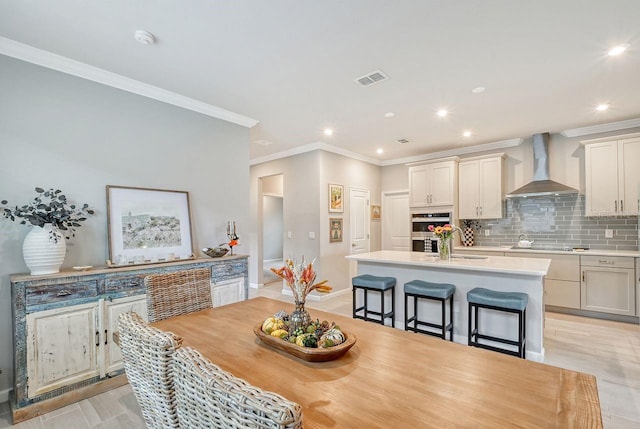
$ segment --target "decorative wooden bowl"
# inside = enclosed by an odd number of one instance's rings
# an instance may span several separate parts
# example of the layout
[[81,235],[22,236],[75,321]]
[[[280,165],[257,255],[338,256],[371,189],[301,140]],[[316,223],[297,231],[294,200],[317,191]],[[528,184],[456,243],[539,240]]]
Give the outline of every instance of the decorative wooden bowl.
[[203,248],[202,251],[208,256],[212,258],[216,258],[221,257],[225,255],[229,252],[229,249],[222,247],[217,247],[215,248]]
[[276,349],[281,350],[289,354],[309,362],[322,362],[334,360],[340,357],[344,354],[356,343],[356,339],[355,335],[342,331],[345,337],[345,342],[333,347],[323,348],[314,348],[302,347],[279,338],[267,334],[261,330],[262,322],[254,327],[254,333],[263,343]]

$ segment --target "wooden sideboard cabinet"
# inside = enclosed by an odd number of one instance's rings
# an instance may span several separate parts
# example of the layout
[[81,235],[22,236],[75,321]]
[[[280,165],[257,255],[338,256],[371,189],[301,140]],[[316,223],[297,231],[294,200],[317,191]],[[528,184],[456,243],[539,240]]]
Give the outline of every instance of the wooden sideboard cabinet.
[[43,276],[11,275],[14,342],[14,387],[10,401],[14,423],[36,416],[126,383],[119,347],[112,340],[112,334],[116,331],[119,314],[133,310],[146,319],[147,313],[144,279],[147,275],[173,272],[186,269],[210,268],[213,306],[223,305],[248,298],[248,256],[240,255],[213,259],[199,259],[152,265],[93,269],[89,271],[69,271]]

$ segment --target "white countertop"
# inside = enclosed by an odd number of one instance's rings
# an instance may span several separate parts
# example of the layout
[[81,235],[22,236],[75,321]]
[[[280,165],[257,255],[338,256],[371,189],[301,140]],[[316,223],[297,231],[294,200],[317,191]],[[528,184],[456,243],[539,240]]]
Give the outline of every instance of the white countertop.
[[441,261],[436,254],[432,253],[401,251],[378,251],[367,253],[350,255],[345,258],[365,262],[431,267],[445,269],[469,271],[478,271],[521,275],[534,276],[546,276],[550,263],[549,259],[517,257],[489,256],[485,259],[463,259],[453,258],[449,261]]
[[640,251],[626,251],[608,250],[592,249],[581,251],[548,250],[540,249],[530,249],[524,248],[514,249],[509,246],[473,246],[469,247],[459,246],[454,247],[454,253],[460,251],[471,253],[474,251],[491,252],[501,252],[518,254],[523,253],[561,254],[589,255],[598,256],[606,256],[633,257],[640,258]]

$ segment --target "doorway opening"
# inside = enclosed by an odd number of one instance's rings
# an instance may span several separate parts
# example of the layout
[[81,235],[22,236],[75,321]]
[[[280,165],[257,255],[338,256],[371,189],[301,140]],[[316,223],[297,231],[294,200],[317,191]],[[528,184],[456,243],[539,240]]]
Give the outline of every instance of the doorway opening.
[[284,265],[283,254],[284,222],[283,202],[284,204],[283,187],[283,175],[279,174],[262,178],[262,203],[263,207],[262,214],[262,270],[263,284],[265,287],[275,284],[280,288],[282,281],[271,270],[271,268],[280,268]]

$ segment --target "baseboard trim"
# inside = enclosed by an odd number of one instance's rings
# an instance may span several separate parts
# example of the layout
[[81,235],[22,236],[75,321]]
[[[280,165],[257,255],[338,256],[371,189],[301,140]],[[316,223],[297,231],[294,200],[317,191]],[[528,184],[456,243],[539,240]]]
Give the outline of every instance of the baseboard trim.
[[13,390],[9,388],[9,389],[0,390],[0,403],[7,402],[9,399],[9,393]]
[[[315,293],[313,292],[306,297],[306,301],[323,301],[335,298],[336,297],[351,292],[351,289],[347,288],[348,289],[342,289],[337,291],[333,291],[328,293]],[[292,292],[285,284],[282,290],[283,295],[294,297]]]
[[262,283],[251,283],[250,282],[249,287],[253,289],[257,289],[264,288],[264,284]]

